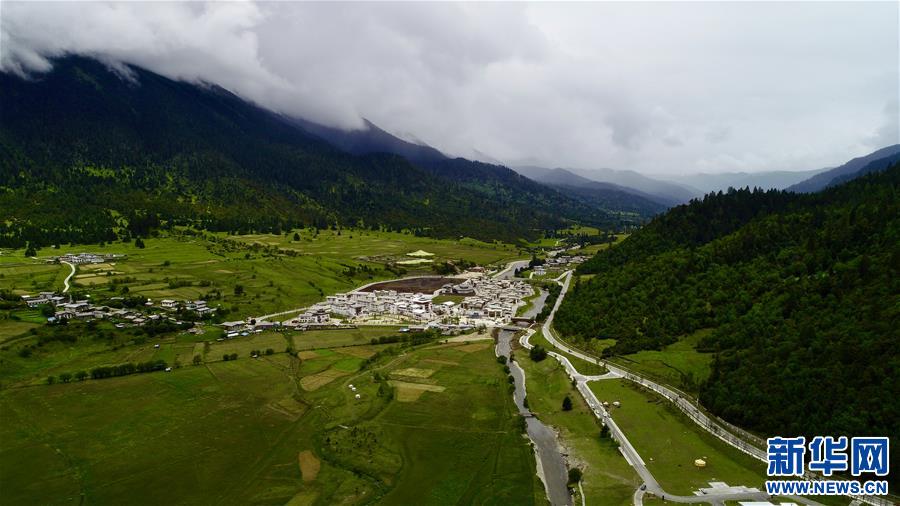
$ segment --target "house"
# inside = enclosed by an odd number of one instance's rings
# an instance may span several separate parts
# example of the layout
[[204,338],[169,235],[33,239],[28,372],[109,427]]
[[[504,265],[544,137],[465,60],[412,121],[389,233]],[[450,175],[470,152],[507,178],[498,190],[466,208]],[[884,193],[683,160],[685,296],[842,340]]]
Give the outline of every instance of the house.
[[225,322],[221,324],[223,328],[227,331],[234,331],[239,329],[245,325],[245,321],[231,321],[229,322]]
[[53,292],[42,292],[38,295],[34,296],[23,295],[22,298],[25,301],[29,308],[34,308],[46,304],[51,304],[56,305],[56,300],[66,300],[62,297],[56,297]]
[[176,308],[177,304],[176,301],[169,299],[163,299],[160,303],[161,307],[165,309],[172,309]]

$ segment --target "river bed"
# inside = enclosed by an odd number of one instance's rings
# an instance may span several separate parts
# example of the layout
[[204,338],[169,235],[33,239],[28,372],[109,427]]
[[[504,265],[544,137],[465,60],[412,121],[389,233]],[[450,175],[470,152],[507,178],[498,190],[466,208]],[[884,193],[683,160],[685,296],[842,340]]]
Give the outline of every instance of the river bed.
[[[515,386],[514,401],[521,416],[525,417],[527,433],[534,445],[537,462],[538,473],[544,483],[549,501],[555,506],[560,505],[571,505],[571,498],[567,486],[568,475],[565,460],[559,449],[556,433],[537,418],[533,414],[524,404],[526,393],[526,384],[524,371],[514,362],[509,362],[510,372],[514,379]],[[505,330],[500,330],[496,350],[497,354],[510,358],[511,340],[515,333]]]

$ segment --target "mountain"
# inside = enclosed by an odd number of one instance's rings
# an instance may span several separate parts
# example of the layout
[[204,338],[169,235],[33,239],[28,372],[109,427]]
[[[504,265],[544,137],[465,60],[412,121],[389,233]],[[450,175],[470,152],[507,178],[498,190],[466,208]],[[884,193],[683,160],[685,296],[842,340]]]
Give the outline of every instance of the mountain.
[[[419,233],[448,237],[467,235],[485,239],[515,240],[576,221],[614,228],[622,218],[517,175],[512,170],[470,162],[424,157],[432,163],[452,164],[453,171],[423,169],[392,153],[355,154],[344,151],[300,128],[294,122],[248,102],[219,87],[174,81],[135,66],[127,79],[94,60],[77,56],[55,60],[53,70],[26,80],[11,74],[0,74],[0,210],[6,218],[0,225],[0,246],[22,247],[26,242],[41,245],[64,242],[96,242],[149,233],[152,228],[185,225],[233,232],[274,231],[297,226],[356,226],[415,229]],[[465,182],[455,177],[461,170],[467,174]]]
[[681,365],[687,352],[695,362],[708,360],[712,374],[702,378],[684,369],[679,387],[697,392],[703,405],[728,421],[765,435],[873,434],[900,435],[900,350],[897,346],[900,302],[900,162],[889,167],[813,194],[742,189],[711,195],[672,209],[638,230],[620,244],[600,253],[580,266],[577,273],[595,275],[577,280],[555,316],[556,329],[588,350],[607,342],[601,353],[627,357],[640,350],[659,350],[660,360],[666,361],[668,345],[676,343]]
[[[672,206],[687,202],[692,198],[703,195],[701,191],[678,184],[650,178],[633,171],[606,169],[583,169],[567,168],[566,171],[590,181],[613,184],[623,189],[630,189],[637,192],[643,196],[647,196],[667,206]],[[528,166],[515,168],[523,175],[539,180],[547,175],[552,170],[539,167]]]
[[699,173],[687,175],[652,175],[656,178],[669,181],[697,189],[703,193],[718,191],[724,191],[730,188],[739,188],[784,189],[829,169],[819,169],[808,171],[768,171],[752,173],[741,172],[719,173]]
[[521,169],[530,174],[529,178],[537,181],[546,185],[552,186],[569,195],[608,210],[632,212],[642,216],[650,217],[663,211],[669,207],[661,202],[655,197],[636,190],[609,183],[604,183],[590,180],[577,175],[565,169],[546,169],[538,167],[530,167]]
[[[345,151],[356,154],[389,153],[400,155],[415,165],[441,177],[449,178],[464,184],[483,184],[488,180],[505,185],[518,185],[527,184],[518,173],[498,163],[487,163],[459,158],[451,159],[432,147],[403,140],[383,130],[366,119],[364,129],[348,131],[328,127],[301,119],[289,119],[306,131]],[[547,172],[557,177],[543,178],[527,178],[545,185],[553,187],[562,193],[589,206],[603,210],[620,218],[618,225],[639,223],[664,210],[667,206],[661,204],[653,197],[638,191],[607,183],[599,183],[582,178],[563,169],[554,169]]]
[[827,169],[812,177],[796,184],[789,186],[786,190],[801,193],[807,193],[819,191],[827,187],[850,179],[866,166],[875,161],[887,159],[885,164],[889,164],[895,160],[900,159],[900,143],[883,148],[864,156],[855,158],[836,168]]
[[442,160],[447,158],[443,153],[427,145],[410,142],[399,138],[387,132],[368,120],[364,120],[365,128],[357,130],[343,130],[319,124],[299,118],[290,118],[290,120],[302,129],[321,138],[344,151],[358,155],[377,153],[390,153],[398,155],[414,163]]

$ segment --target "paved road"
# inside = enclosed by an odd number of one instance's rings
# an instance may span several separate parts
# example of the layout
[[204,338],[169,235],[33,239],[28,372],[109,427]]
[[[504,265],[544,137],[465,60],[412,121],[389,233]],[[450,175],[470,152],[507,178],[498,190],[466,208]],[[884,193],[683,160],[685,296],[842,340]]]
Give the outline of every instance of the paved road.
[[494,275],[494,278],[499,279],[512,279],[515,275],[515,269],[527,266],[530,260],[521,260],[519,261],[514,261],[509,263],[505,269],[501,271]]
[[68,265],[71,269],[70,273],[64,280],[64,288],[63,293],[67,293],[70,288],[69,280],[75,275],[76,269],[75,265],[64,261],[60,263]]
[[638,488],[637,490],[636,488],[633,498],[633,502],[634,506],[643,506],[643,500],[644,490],[640,488]]

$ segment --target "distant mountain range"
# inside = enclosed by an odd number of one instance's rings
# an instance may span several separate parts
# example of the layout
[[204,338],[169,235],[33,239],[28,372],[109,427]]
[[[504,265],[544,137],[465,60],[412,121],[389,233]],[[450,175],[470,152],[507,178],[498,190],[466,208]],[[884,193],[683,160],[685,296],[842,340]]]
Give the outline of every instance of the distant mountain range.
[[631,211],[644,215],[654,215],[663,211],[670,206],[669,201],[640,191],[636,189],[605,182],[593,181],[573,173],[566,169],[548,169],[537,167],[520,168],[515,169],[520,173],[538,182],[555,187],[573,196],[590,201],[601,207]]
[[[880,149],[868,155],[856,158],[838,167],[824,170],[810,178],[787,187],[787,190],[800,193],[806,193],[815,192],[847,181],[870,172],[886,169],[891,163],[900,159],[900,143]],[[862,170],[873,164],[866,170]]]
[[668,207],[689,201],[689,200],[702,194],[699,190],[674,183],[651,178],[630,170],[617,170],[605,168],[599,169],[578,169],[572,168],[554,169],[532,166],[514,167],[517,172],[533,179],[544,182],[545,177],[551,180],[559,177],[560,172],[554,174],[554,170],[562,170],[566,173],[581,177],[584,180],[615,185],[618,189],[651,199]]
[[514,167],[517,172],[538,182],[565,189],[571,193],[572,189],[600,189],[625,192],[668,207],[684,203],[712,192],[725,191],[730,188],[744,188],[777,189],[805,193],[818,191],[868,173],[885,169],[894,161],[900,160],[900,144],[880,149],[868,155],[856,158],[836,168],[826,168],[804,171],[767,171],[752,173],[741,172],[721,173],[700,173],[685,175],[660,175],[646,176],[633,171],[608,169],[551,169],[535,166]]
[[654,175],[653,177],[671,181],[698,190],[703,194],[715,191],[724,191],[730,188],[740,188],[783,189],[807,179],[829,169],[819,169],[807,171],[768,171],[751,173],[741,172],[715,173],[699,173],[687,175]]

